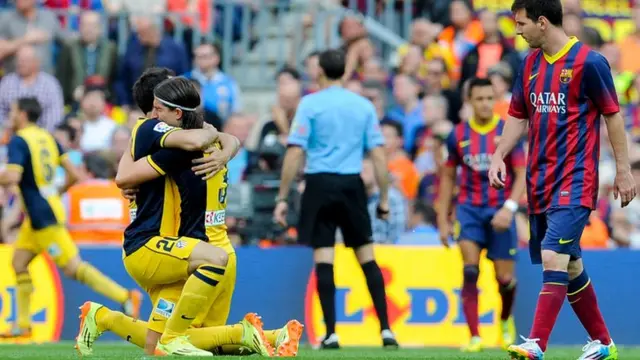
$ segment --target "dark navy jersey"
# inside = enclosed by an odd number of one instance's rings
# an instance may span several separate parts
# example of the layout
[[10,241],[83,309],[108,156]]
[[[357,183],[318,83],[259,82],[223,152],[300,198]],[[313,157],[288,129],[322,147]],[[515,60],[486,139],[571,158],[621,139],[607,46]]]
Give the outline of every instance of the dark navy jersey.
[[[175,185],[169,177],[161,177],[141,184],[134,205],[135,211],[132,215],[133,220],[124,233],[124,240],[123,247],[126,255],[131,254],[141,247],[153,236],[175,236],[177,232],[176,227],[176,215],[174,209]],[[168,125],[156,119],[139,119],[132,132],[131,150],[134,161],[145,157],[161,149],[168,134],[179,129]]]
[[54,185],[55,170],[59,167],[64,151],[49,132],[36,126],[32,125],[18,131],[11,139],[8,145],[8,169],[13,169],[22,172],[22,177],[18,185],[20,190],[25,209],[33,229],[39,230],[52,225],[65,224],[65,214],[62,202]]

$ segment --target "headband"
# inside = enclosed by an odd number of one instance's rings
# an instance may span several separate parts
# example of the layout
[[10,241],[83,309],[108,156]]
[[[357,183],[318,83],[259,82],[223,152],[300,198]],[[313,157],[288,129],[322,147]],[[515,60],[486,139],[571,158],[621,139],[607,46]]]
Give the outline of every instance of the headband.
[[162,99],[157,96],[155,96],[156,99],[162,103],[170,107],[176,108],[180,109],[184,111],[188,111],[192,112],[197,110],[197,108],[190,108],[178,105]]

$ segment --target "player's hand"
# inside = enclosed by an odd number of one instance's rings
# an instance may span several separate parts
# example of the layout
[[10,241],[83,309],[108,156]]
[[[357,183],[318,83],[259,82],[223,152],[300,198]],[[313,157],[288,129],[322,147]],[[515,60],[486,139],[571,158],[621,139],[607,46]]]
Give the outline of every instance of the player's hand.
[[514,214],[512,211],[504,207],[502,207],[494,216],[491,221],[491,226],[498,232],[502,232],[508,230],[511,226],[513,220]]
[[635,182],[634,178],[630,170],[625,170],[623,171],[618,171],[615,178],[614,185],[614,198],[617,200],[620,196],[621,207],[626,207],[635,197],[637,193],[637,186]]
[[136,199],[136,195],[138,191],[138,188],[132,188],[130,189],[123,189],[121,192],[123,197],[128,200],[133,201],[137,200]]
[[288,205],[286,201],[278,201],[274,210],[273,217],[274,217],[274,221],[284,227],[286,227],[287,223],[286,218],[288,210]]
[[384,220],[388,220],[389,218],[390,211],[388,203],[388,201],[380,201],[377,207],[376,208],[376,217],[379,219]]
[[496,189],[500,189],[504,188],[506,180],[506,166],[501,156],[495,154],[492,156],[490,168],[488,174],[490,185]]
[[191,169],[199,176],[204,175],[203,180],[207,180],[213,177],[221,170],[225,167],[229,160],[229,158],[223,154],[224,153],[215,147],[211,147],[204,151],[210,155],[191,161],[194,165]]
[[447,216],[438,215],[437,219],[437,223],[439,234],[439,238],[442,245],[446,248],[450,247],[449,243],[449,239],[452,233],[451,223],[449,222]]

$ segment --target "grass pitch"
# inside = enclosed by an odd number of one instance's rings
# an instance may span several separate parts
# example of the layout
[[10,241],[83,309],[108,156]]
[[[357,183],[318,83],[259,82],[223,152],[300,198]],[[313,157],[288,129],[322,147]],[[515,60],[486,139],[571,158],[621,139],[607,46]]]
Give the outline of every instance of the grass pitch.
[[[384,350],[377,348],[350,348],[333,351],[317,351],[304,346],[300,351],[298,358],[305,359],[360,359],[364,360],[375,359],[436,359],[440,360],[453,359],[508,359],[506,352],[499,350],[486,350],[482,353],[472,354],[463,354],[457,349],[435,348],[417,349]],[[79,359],[71,341],[54,344],[30,345],[0,345],[0,359],[40,360],[47,359]],[[96,344],[94,354],[91,358],[96,360],[107,359],[151,359],[151,357],[145,357],[142,350],[130,344],[117,342],[105,342]],[[581,353],[581,347],[556,347],[550,349],[545,358],[549,360],[576,360]],[[619,359],[640,359],[640,347],[619,347]],[[224,356],[218,358],[231,359],[237,359],[260,358],[257,356]]]

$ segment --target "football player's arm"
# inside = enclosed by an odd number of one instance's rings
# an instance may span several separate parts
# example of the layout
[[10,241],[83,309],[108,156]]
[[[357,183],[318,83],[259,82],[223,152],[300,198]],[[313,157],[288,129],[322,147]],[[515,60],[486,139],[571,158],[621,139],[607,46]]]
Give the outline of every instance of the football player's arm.
[[283,162],[279,192],[278,197],[281,201],[287,199],[290,191],[291,185],[301,165],[308,143],[310,135],[310,123],[311,113],[307,102],[303,99],[297,108],[295,117],[293,121],[288,139],[288,147]]
[[4,166],[0,172],[0,186],[10,187],[11,186],[18,185],[22,178],[24,167],[30,155],[28,146],[26,142],[22,137],[14,136],[10,141],[8,145],[8,162],[6,166]]
[[163,149],[151,155],[147,156],[134,162],[132,157],[128,154],[123,155],[116,179],[117,186],[122,189],[135,187],[143,183],[176,171],[179,167],[183,167],[189,165],[185,160],[186,153],[168,149]]
[[206,150],[213,142],[219,138],[219,133],[216,128],[209,124],[205,123],[203,129],[192,129],[186,130],[182,129],[172,130],[167,133],[162,139],[160,145],[167,148],[176,148],[188,151]]
[[381,132],[375,109],[371,103],[369,107],[364,142],[365,151],[367,151],[373,165],[374,174],[379,190],[380,203],[388,204],[389,200],[389,191],[390,177],[388,168],[386,155],[383,148],[384,144],[384,138]]
[[194,165],[192,168],[196,175],[204,175],[203,180],[206,180],[212,177],[226,165],[236,155],[239,150],[241,145],[239,139],[232,135],[224,133],[219,133],[218,141],[219,141],[222,149],[218,149],[214,144],[205,151],[208,155],[192,161]]
[[440,185],[438,191],[436,210],[439,220],[448,220],[450,209],[454,194],[457,166],[461,164],[457,149],[457,142],[454,129],[449,135],[446,141],[447,153],[448,153],[446,162],[442,169],[440,181]]
[[[520,141],[511,154],[511,164],[513,168],[514,177],[511,194],[509,200],[513,201],[515,205],[519,204],[523,197],[526,189],[526,165],[524,145],[522,141]],[[508,206],[513,208],[513,202]]]
[[513,88],[511,101],[508,113],[509,117],[506,121],[498,146],[493,156],[498,156],[503,159],[513,150],[525,133],[528,123],[528,115],[526,107],[523,80],[523,73],[524,63],[517,77]]
[[65,153],[60,144],[56,142],[59,151],[60,157],[60,164],[65,171],[65,182],[59,190],[60,194],[64,193],[72,186],[80,180],[80,173],[70,160],[68,154]]

